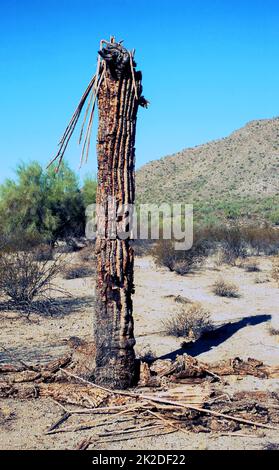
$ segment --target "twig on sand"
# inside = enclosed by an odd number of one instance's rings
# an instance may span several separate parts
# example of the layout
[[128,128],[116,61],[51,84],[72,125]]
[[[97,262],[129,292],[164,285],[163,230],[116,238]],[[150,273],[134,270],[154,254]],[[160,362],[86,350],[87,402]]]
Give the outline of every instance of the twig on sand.
[[233,437],[250,438],[261,438],[264,436],[260,436],[249,434],[238,433],[230,432],[223,432],[215,436],[211,436],[215,438],[218,437],[226,436],[229,437]]
[[[55,429],[52,431],[48,431],[47,434],[50,434],[64,432],[73,432],[92,428],[101,423],[105,423],[109,420],[111,419],[111,414],[110,416],[99,418],[91,422],[85,422],[81,423],[77,426],[70,426],[60,429]],[[143,405],[139,404],[134,405],[130,406],[124,410],[114,414],[112,418],[116,418],[135,410]]]
[[77,450],[86,450],[89,446],[90,445],[95,443],[99,445],[100,444],[107,443],[120,442],[135,439],[144,439],[150,437],[157,437],[160,435],[165,435],[176,432],[176,430],[172,429],[164,432],[156,433],[146,434],[142,436],[129,436],[115,439],[97,440],[91,438],[87,440],[82,441],[77,447]]
[[137,428],[135,427],[127,428],[129,429],[120,430],[109,432],[102,433],[97,436],[98,438],[105,437],[120,435],[125,434],[141,432],[145,432],[144,431],[156,428],[161,428],[165,427],[163,425],[159,423],[150,425],[149,423],[145,425]]
[[64,415],[57,421],[48,429],[47,434],[48,434],[57,428],[68,419],[71,415],[71,413],[64,413]]
[[174,423],[170,420],[165,418],[159,414],[154,412],[150,410],[147,410],[147,412],[151,415],[152,415],[158,419],[164,422],[165,425],[172,427],[176,429],[176,431],[180,431],[184,433],[188,434],[188,433],[185,429],[181,428],[178,424]]

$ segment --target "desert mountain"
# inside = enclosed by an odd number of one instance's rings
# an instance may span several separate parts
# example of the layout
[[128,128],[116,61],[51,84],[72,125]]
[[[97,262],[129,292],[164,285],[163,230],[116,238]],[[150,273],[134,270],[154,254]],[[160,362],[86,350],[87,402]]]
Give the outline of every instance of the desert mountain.
[[242,128],[225,138],[183,150],[178,153],[150,162],[137,171],[137,202],[178,202],[193,203],[195,210],[201,214],[203,218],[224,216],[228,218],[261,216],[274,222],[279,222],[279,117],[274,119],[258,120],[250,122]]

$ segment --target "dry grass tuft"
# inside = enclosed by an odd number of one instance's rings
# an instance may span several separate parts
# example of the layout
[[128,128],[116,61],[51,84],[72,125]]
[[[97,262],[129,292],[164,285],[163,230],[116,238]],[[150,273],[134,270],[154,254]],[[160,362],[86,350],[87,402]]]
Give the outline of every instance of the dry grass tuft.
[[212,324],[209,312],[204,309],[198,302],[195,302],[187,304],[182,304],[180,310],[171,318],[162,322],[164,328],[167,335],[179,337],[194,341],[201,337],[204,332],[212,330]]
[[238,287],[234,284],[226,281],[222,279],[220,279],[213,284],[212,289],[213,293],[218,296],[223,297],[233,298],[237,298],[241,295],[239,295]]

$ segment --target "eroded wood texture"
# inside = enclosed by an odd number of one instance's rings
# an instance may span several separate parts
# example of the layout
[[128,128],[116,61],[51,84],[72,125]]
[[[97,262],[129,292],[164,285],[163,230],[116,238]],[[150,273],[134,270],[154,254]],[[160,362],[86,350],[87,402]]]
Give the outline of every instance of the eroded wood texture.
[[[98,207],[104,208],[104,212],[97,210],[98,227],[103,231],[98,234],[96,242],[97,270],[95,318],[96,366],[94,377],[96,383],[108,385],[115,388],[126,388],[133,384],[135,378],[134,329],[132,313],[132,295],[134,291],[133,273],[134,269],[134,255],[129,236],[125,240],[117,233],[113,234],[111,222],[113,215],[111,199],[115,202],[115,209],[118,213],[117,226],[125,232],[124,219],[127,204],[134,204],[135,194],[135,149],[136,119],[139,101],[136,96],[132,75],[130,68],[124,69],[120,77],[113,77],[107,67],[98,95],[99,121],[97,146],[98,160],[98,179],[97,202]],[[141,96],[141,72],[135,72],[135,77],[137,96]],[[121,206],[124,211],[120,213]]]

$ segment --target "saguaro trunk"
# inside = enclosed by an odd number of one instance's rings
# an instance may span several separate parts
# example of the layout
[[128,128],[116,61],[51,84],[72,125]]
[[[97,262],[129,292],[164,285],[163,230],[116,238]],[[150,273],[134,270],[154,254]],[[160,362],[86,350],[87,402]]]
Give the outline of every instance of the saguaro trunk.
[[[134,72],[132,56],[119,44],[110,44],[99,53],[105,61],[104,74],[98,93],[99,122],[97,143],[98,163],[98,178],[97,205],[101,205],[105,209],[104,213],[97,211],[97,219],[99,227],[103,233],[97,235],[96,245],[97,261],[97,272],[95,318],[96,361],[95,378],[96,383],[109,385],[118,388],[126,388],[133,383],[135,376],[134,330],[132,312],[132,295],[134,291],[133,275],[134,255],[129,238],[122,240],[118,233],[114,239],[109,232],[110,215],[109,210],[109,198],[115,198],[116,210],[123,205],[134,203],[135,195],[135,176],[134,172],[135,158],[135,147],[136,119],[141,92],[141,72]],[[118,223],[122,217],[118,214]]]

